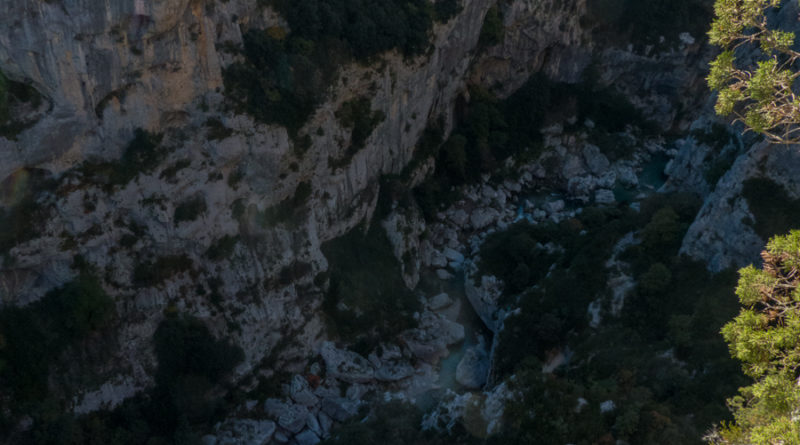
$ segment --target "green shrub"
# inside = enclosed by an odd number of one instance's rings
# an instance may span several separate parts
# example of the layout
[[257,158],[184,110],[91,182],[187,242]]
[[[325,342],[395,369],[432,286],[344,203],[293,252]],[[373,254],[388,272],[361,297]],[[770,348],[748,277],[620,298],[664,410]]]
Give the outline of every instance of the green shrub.
[[156,376],[157,385],[172,386],[188,376],[197,376],[205,379],[211,384],[219,383],[223,377],[233,369],[244,357],[242,350],[224,341],[214,339],[205,325],[199,320],[190,316],[167,317],[159,326],[154,335],[153,339],[158,365]]
[[37,417],[26,444],[48,444],[55,443],[72,445],[110,443],[122,445],[182,443],[200,443],[200,436],[213,427],[214,422],[223,419],[224,393],[219,388],[227,376],[244,357],[243,350],[227,341],[214,338],[204,324],[196,318],[186,315],[174,315],[161,322],[152,338],[158,364],[155,374],[155,387],[125,400],[112,411],[99,410],[76,418],[66,415]]
[[[711,21],[713,0],[589,0],[587,4],[588,13],[583,19],[585,25],[593,26],[597,34],[616,43],[626,43],[632,41],[641,50],[645,45],[672,46],[677,45],[679,33],[686,31],[696,38],[704,38],[708,25]],[[659,42],[662,35],[666,40],[663,45]]]
[[293,38],[280,40],[270,36],[268,31],[250,30],[243,36],[244,46],[242,53],[245,61],[233,63],[223,71],[223,78],[227,97],[235,102],[241,111],[246,112],[261,122],[285,126],[293,138],[298,131],[323,99],[342,59],[341,50],[326,42],[301,46],[304,41]]
[[486,13],[479,37],[479,45],[486,47],[495,45],[501,43],[504,35],[504,29],[502,16],[497,5],[493,5]]
[[63,353],[69,348],[80,343],[92,332],[106,328],[115,313],[114,302],[103,290],[96,277],[86,271],[73,281],[50,291],[41,299],[25,307],[8,306],[0,309],[0,385],[6,394],[10,394],[16,406],[11,406],[12,410],[22,409],[30,403],[43,401],[48,393],[48,377]]
[[409,56],[420,54],[426,50],[429,44],[429,32],[432,26],[434,11],[431,4],[425,0],[387,0],[379,2],[373,2],[366,0],[308,0],[300,2],[285,0],[275,0],[277,8],[287,20],[294,34],[309,41],[317,42],[329,39],[337,39],[344,43],[358,60],[363,60],[396,47]]
[[342,126],[351,130],[351,135],[350,144],[345,151],[344,155],[341,159],[335,160],[329,160],[329,165],[334,169],[348,165],[355,154],[364,147],[367,139],[372,133],[377,125],[385,119],[385,114],[381,111],[372,111],[370,98],[362,97],[357,99],[351,100],[343,103],[335,115],[342,125]]
[[239,235],[234,236],[226,235],[213,242],[206,252],[206,256],[213,261],[217,261],[228,258],[233,254],[236,245],[240,239]]
[[653,295],[663,295],[668,289],[669,284],[671,283],[672,277],[670,270],[663,263],[653,263],[650,267],[640,278],[639,285],[641,292]]
[[111,183],[123,185],[126,184],[140,173],[147,173],[153,170],[160,165],[166,155],[165,150],[159,150],[158,147],[162,139],[161,135],[153,134],[138,128],[134,133],[134,137],[125,150],[119,163],[112,174]]
[[104,184],[108,190],[116,186],[123,186],[127,184],[141,173],[148,173],[158,167],[168,154],[167,150],[159,146],[162,139],[162,135],[150,133],[141,129],[136,129],[133,138],[126,148],[120,160],[112,163],[102,162],[84,162],[79,168],[85,178],[97,184]]
[[193,266],[193,262],[186,254],[181,255],[170,255],[160,257],[153,262],[141,262],[136,265],[133,272],[133,281],[135,285],[144,287],[157,285],[177,274],[191,270]]
[[680,237],[686,229],[685,224],[682,224],[677,213],[670,207],[664,207],[656,212],[649,223],[641,230],[642,246],[650,252],[656,255],[660,254],[673,248],[681,241]]
[[171,183],[176,183],[176,179],[175,177],[179,171],[185,169],[191,165],[191,161],[188,159],[181,159],[172,164],[164,169],[159,176],[159,179],[163,179]]
[[192,221],[196,220],[199,216],[207,211],[207,206],[205,197],[201,195],[199,195],[179,203],[175,208],[173,217],[175,226],[178,226],[181,222]]
[[771,238],[761,256],[764,261],[762,269],[751,265],[739,271],[740,276],[736,291],[742,306],[738,316],[723,327],[722,333],[733,357],[742,362],[744,373],[753,380],[749,385],[739,388],[739,394],[727,400],[735,419],[735,423],[722,424],[722,429],[710,443],[721,445],[744,443],[761,445],[798,442],[800,430],[795,419],[798,397],[796,365],[800,360],[800,326],[797,322],[799,313],[797,267],[800,263],[800,231],[792,230],[788,235]]
[[797,226],[797,222],[800,218],[800,199],[795,199],[790,196],[784,187],[767,178],[750,178],[743,183],[742,196],[747,200],[748,206],[755,219],[750,224],[758,235],[765,240],[777,234],[787,233],[792,228]]
[[311,186],[309,182],[301,182],[297,187],[293,195],[278,203],[262,211],[255,214],[255,222],[263,227],[269,227],[284,223],[291,224],[295,224],[301,221],[305,214],[305,206],[312,192]]
[[376,126],[385,119],[384,113],[380,111],[371,111],[371,100],[367,97],[361,97],[343,103],[335,115],[344,127],[352,130],[351,137],[351,145],[357,149],[363,148],[366,140],[371,134]]
[[437,0],[434,4],[435,19],[439,22],[445,23],[462,11],[463,7],[461,4],[461,0]]
[[27,105],[31,108],[35,109],[40,106],[42,99],[41,94],[34,88],[26,83],[16,82],[9,79],[0,71],[0,137],[4,137],[11,140],[16,140],[16,136],[21,132],[35,124],[37,120],[32,120],[30,116],[19,115],[21,105]]
[[496,232],[488,236],[481,246],[480,255],[480,274],[498,276],[505,284],[504,294],[509,295],[516,294],[533,285],[541,279],[548,271],[556,257],[537,247],[538,238],[544,237],[544,232],[526,222],[520,222],[503,231]]
[[330,318],[332,329],[344,338],[352,341],[361,340],[376,345],[381,339],[390,338],[415,325],[412,314],[421,307],[417,299],[406,287],[402,279],[400,265],[383,230],[378,223],[373,223],[366,234],[360,226],[341,237],[323,244],[322,250],[329,263],[330,284],[323,303],[323,309]]
[[0,252],[4,252],[21,243],[39,236],[42,222],[47,220],[49,213],[49,208],[41,203],[42,199],[55,188],[56,183],[44,170],[32,169],[21,169],[13,174],[14,196],[10,196],[12,204],[5,208],[0,207]]
[[222,140],[229,137],[233,134],[233,130],[227,127],[217,118],[211,117],[206,120],[205,125],[207,129],[206,133],[208,140]]

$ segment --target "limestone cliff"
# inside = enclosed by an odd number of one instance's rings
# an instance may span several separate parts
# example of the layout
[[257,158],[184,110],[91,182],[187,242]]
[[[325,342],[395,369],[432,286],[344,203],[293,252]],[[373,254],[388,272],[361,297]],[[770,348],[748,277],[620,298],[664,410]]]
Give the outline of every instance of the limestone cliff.
[[[76,256],[99,272],[105,289],[115,299],[118,321],[109,355],[92,369],[92,378],[74,391],[73,410],[81,413],[114,404],[151,384],[154,362],[150,338],[166,312],[190,312],[242,347],[246,357],[235,373],[239,378],[260,367],[299,372],[327,338],[321,318],[322,291],[315,278],[328,267],[320,245],[351,230],[375,210],[382,174],[398,174],[413,160],[417,143],[427,126],[441,119],[445,132],[452,126],[468,84],[483,85],[504,98],[538,71],[562,82],[577,83],[591,64],[603,85],[614,85],[663,129],[686,129],[702,111],[702,70],[710,50],[688,37],[673,49],[649,54],[595,42],[581,20],[587,7],[584,0],[518,0],[501,4],[504,34],[498,45],[478,45],[485,16],[496,0],[469,0],[455,17],[433,27],[430,52],[410,58],[391,50],[368,64],[355,63],[342,67],[324,102],[298,133],[311,138],[305,148],[282,127],[260,123],[247,115],[233,113],[223,91],[223,70],[239,57],[228,49],[240,46],[247,30],[288,26],[276,12],[254,1],[166,0],[43,1],[27,0],[0,4],[0,70],[11,79],[32,84],[51,104],[48,112],[14,140],[0,137],[0,177],[4,186],[3,205],[12,206],[36,176],[54,177],[54,185],[34,195],[41,217],[31,223],[31,232],[6,252],[0,270],[0,296],[4,305],[26,305],[77,276]],[[351,132],[336,116],[343,104],[366,95],[371,109],[385,116],[367,137],[363,149],[347,154]],[[590,179],[573,185],[588,195],[601,185],[606,197],[610,187],[583,165],[583,155],[574,139],[557,137],[559,181],[583,175]],[[162,137],[151,143],[156,161],[132,172],[119,166],[131,144],[143,135],[137,128]],[[419,216],[407,215],[389,220],[396,228],[392,241],[398,255],[425,247],[423,242],[402,243],[401,227]],[[561,158],[577,159],[578,167],[560,166]],[[406,283],[416,283],[414,266],[406,271]],[[417,239],[423,230],[410,230]]]
[[[574,62],[546,56],[551,48],[579,50],[581,31],[576,22],[582,3],[520,1],[511,5],[506,19],[509,31],[502,45],[485,53],[476,50],[484,15],[494,0],[466,1],[460,14],[433,29],[432,50],[410,60],[395,52],[384,53],[375,64],[343,66],[335,86],[304,128],[313,143],[299,156],[284,128],[257,123],[248,117],[225,111],[221,70],[235,58],[224,47],[240,45],[246,29],[264,29],[284,22],[275,12],[250,1],[215,2],[192,0],[137,1],[108,0],[101,2],[28,0],[0,5],[0,70],[11,79],[32,84],[52,105],[49,112],[14,140],[0,137],[0,174],[9,188],[24,188],[30,172],[54,176],[57,185],[35,198],[45,218],[30,222],[35,233],[11,248],[0,271],[3,304],[27,304],[76,276],[73,261],[78,254],[102,274],[105,289],[115,298],[119,322],[112,355],[95,369],[98,383],[79,389],[74,408],[80,412],[117,402],[148,384],[153,363],[149,340],[165,309],[189,312],[211,323],[219,334],[231,335],[245,350],[246,360],[236,372],[242,376],[268,356],[275,367],[287,367],[317,345],[323,331],[319,317],[320,291],[311,281],[327,265],[319,244],[347,232],[373,210],[378,194],[378,178],[384,173],[399,173],[414,155],[415,143],[430,121],[441,116],[447,126],[470,74],[485,83],[520,84],[529,73],[544,67],[573,79],[581,69]],[[156,145],[161,157],[151,170],[127,172],[129,181],[109,187],[95,181],[104,174],[101,166],[118,161],[139,128],[164,136]],[[385,114],[364,145],[343,165],[329,166],[329,160],[341,158],[350,132],[334,117],[342,102],[368,94],[372,108]],[[295,197],[299,189],[309,190],[291,219],[265,224],[263,215]],[[162,278],[142,281],[141,266],[173,271]],[[234,240],[227,256],[208,255],[207,251],[224,240]],[[219,137],[210,137],[209,120],[231,129]],[[191,218],[177,216],[194,202],[197,206]],[[563,30],[552,26],[563,18],[573,24]],[[170,270],[167,261],[178,257],[181,266]],[[476,63],[486,69],[469,70]]]

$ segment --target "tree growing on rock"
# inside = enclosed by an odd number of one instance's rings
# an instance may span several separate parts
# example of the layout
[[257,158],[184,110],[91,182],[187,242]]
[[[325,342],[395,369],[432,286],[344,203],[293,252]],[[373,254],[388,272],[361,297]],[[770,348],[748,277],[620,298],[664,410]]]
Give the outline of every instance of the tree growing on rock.
[[780,8],[785,0],[715,0],[715,16],[709,35],[711,43],[721,46],[723,50],[711,64],[711,70],[707,80],[711,89],[717,91],[718,95],[715,109],[719,115],[733,115],[736,121],[743,122],[748,129],[764,135],[773,143],[792,144],[800,142],[800,101],[793,88],[800,73],[798,66],[799,52],[795,50],[795,33],[775,27],[775,20],[768,20],[768,14]]
[[739,394],[729,399],[728,403],[736,423],[725,424],[705,438],[711,444],[790,445],[800,444],[800,231],[795,230],[784,236],[777,236],[771,239],[762,253],[763,266],[760,270],[752,265],[741,269],[736,293],[744,307],[735,319],[724,326],[722,332],[733,356],[742,362],[745,374],[754,379],[754,384],[739,389]]

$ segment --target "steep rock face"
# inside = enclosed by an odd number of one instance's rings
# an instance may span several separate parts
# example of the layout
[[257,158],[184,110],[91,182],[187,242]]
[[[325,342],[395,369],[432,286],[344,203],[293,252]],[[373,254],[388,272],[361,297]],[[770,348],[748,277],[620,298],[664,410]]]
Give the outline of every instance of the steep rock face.
[[[681,252],[706,261],[710,270],[719,271],[729,267],[740,267],[759,261],[759,254],[767,240],[755,233],[753,227],[763,215],[754,215],[748,205],[748,200],[742,196],[743,183],[752,178],[765,178],[784,188],[792,199],[800,198],[800,185],[797,180],[797,172],[800,167],[800,155],[795,148],[760,143],[738,158],[732,167],[719,182],[714,190],[706,199],[696,219],[690,227],[683,242]],[[793,203],[783,203],[789,207]]]
[[[50,3],[31,0],[0,5],[0,69],[12,79],[30,82],[53,103],[50,113],[14,141],[0,138],[0,176],[6,185],[25,187],[18,177],[34,166],[57,175],[57,185],[35,201],[47,217],[36,223],[36,236],[13,247],[0,270],[3,303],[24,305],[74,277],[73,260],[78,254],[100,273],[107,291],[115,298],[119,321],[114,354],[95,368],[97,386],[81,388],[73,403],[79,413],[116,403],[148,384],[153,363],[150,339],[165,310],[188,312],[204,320],[220,335],[228,335],[243,348],[247,357],[236,373],[243,376],[266,358],[271,366],[298,370],[309,350],[318,346],[323,330],[319,316],[320,292],[312,279],[327,267],[319,244],[347,232],[375,208],[380,174],[397,173],[411,160],[416,142],[429,121],[440,115],[448,126],[455,101],[464,88],[485,14],[494,0],[468,1],[456,17],[434,28],[431,51],[410,61],[393,51],[371,66],[344,66],[330,95],[305,126],[313,136],[310,148],[300,157],[284,128],[259,124],[247,116],[217,112],[223,108],[222,70],[234,57],[219,48],[240,44],[244,30],[283,23],[275,13],[246,1],[208,2],[190,0],[85,2],[68,0]],[[334,115],[342,102],[369,94],[372,108],[386,115],[361,149],[342,165],[329,166],[330,159],[343,159],[349,133]],[[155,149],[159,164],[144,171],[132,171],[129,180],[109,186],[95,179],[104,175],[104,162],[117,162],[138,128],[165,135]],[[542,52],[563,38],[562,48],[576,43],[573,30],[542,45],[509,52],[506,58],[524,57],[526,70],[504,69],[491,76],[491,82],[522,83],[530,71],[541,68]],[[549,10],[537,8],[535,1],[512,4],[509,21],[522,23],[533,8],[536,24],[544,21]],[[231,132],[211,138],[208,119],[216,119]],[[280,209],[289,213],[277,221],[265,221]],[[191,217],[179,216],[193,203],[197,206]]]
[[504,13],[504,34],[502,43],[489,49],[473,70],[473,81],[495,88],[500,96],[506,96],[517,89],[533,73],[542,71],[552,78],[572,83],[579,81],[582,73],[591,60],[591,46],[587,31],[580,24],[581,17],[586,13],[586,1],[530,0],[519,0],[510,4]]
[[[221,86],[220,59],[215,49],[215,42],[237,38],[238,29],[230,20],[231,15],[254,16],[254,12],[232,2],[225,5],[229,10],[210,13],[204,2],[185,0],[143,1],[139,0],[88,2],[83,1],[43,2],[33,0],[3,4],[0,8],[0,68],[11,77],[29,81],[55,104],[52,112],[31,131],[26,132],[17,144],[1,141],[2,177],[21,166],[57,160],[72,149],[73,155],[61,160],[65,164],[93,153],[112,157],[119,152],[114,149],[131,136],[131,129],[139,127],[158,131],[170,113],[184,113],[189,103],[205,92]],[[103,115],[107,105],[115,110],[108,116]]]
[[[760,215],[754,215],[748,205],[748,201],[742,196],[743,184],[752,178],[765,178],[782,187],[790,199],[800,197],[800,185],[797,181],[797,172],[800,167],[800,158],[796,146],[773,146],[762,142],[753,133],[746,133],[740,142],[744,148],[727,171],[716,184],[710,184],[712,192],[705,197],[704,204],[683,240],[681,252],[706,262],[711,271],[720,271],[729,267],[740,267],[760,261],[758,255],[767,240],[753,231]],[[697,176],[708,164],[704,151],[708,152],[708,147],[699,146],[693,141],[687,141],[677,157],[682,160],[680,168],[685,176]],[[797,17],[800,7],[794,3],[787,3],[776,11],[772,10],[772,19],[776,27],[795,32],[799,31]],[[703,127],[714,113],[710,99],[702,109],[702,115],[694,124],[698,127]],[[744,59],[757,57],[755,50],[750,48],[750,55],[744,54],[738,57]],[[777,203],[777,207],[791,207],[792,203]],[[791,228],[798,228],[798,224],[794,223]]]

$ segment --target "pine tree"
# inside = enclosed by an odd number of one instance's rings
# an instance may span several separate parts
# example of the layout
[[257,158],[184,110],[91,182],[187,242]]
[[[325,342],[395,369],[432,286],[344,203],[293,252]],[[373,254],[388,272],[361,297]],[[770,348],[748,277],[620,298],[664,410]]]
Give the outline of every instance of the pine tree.
[[742,362],[745,374],[754,379],[754,384],[739,389],[739,395],[727,400],[736,422],[724,425],[705,438],[711,444],[784,445],[800,445],[800,230],[795,230],[784,236],[777,236],[771,239],[762,253],[763,266],[760,270],[752,265],[741,269],[736,293],[744,307],[736,318],[724,326],[722,333],[729,346],[732,356]]
[[772,143],[791,144],[800,142],[800,100],[791,89],[800,73],[797,64],[800,53],[793,49],[796,34],[773,27],[766,15],[771,11],[781,7],[783,0],[715,0],[715,17],[709,35],[711,43],[721,46],[723,50],[711,64],[711,70],[707,80],[711,89],[718,92],[716,111],[722,115],[732,115],[749,129],[764,134]]

